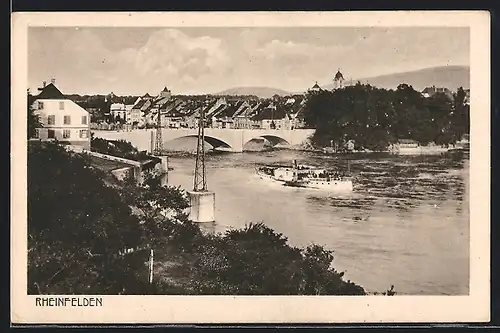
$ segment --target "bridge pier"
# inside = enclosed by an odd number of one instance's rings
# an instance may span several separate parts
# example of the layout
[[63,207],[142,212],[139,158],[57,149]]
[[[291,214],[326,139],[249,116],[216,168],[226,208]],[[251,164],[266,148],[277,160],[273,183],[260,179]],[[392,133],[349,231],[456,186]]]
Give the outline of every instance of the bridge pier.
[[190,199],[190,210],[189,219],[195,222],[205,223],[208,222],[215,222],[215,193],[210,191],[205,191],[201,192],[195,191],[190,191],[188,192]]
[[159,157],[161,160],[160,166],[159,170],[161,174],[160,178],[160,182],[161,186],[167,186],[168,184],[168,156],[159,156]]

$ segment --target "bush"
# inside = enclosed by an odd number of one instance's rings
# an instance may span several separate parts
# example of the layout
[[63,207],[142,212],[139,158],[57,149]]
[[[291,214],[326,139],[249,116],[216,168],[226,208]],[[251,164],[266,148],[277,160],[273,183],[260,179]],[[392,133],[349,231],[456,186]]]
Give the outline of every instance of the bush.
[[203,294],[275,295],[365,295],[364,289],[358,285],[342,279],[343,273],[339,273],[330,267],[333,257],[332,252],[315,245],[302,250],[288,245],[287,238],[261,223],[257,223],[238,230],[227,231],[224,235],[215,235],[205,236],[196,251],[193,267],[196,285],[192,288]]
[[123,140],[117,140],[113,141],[100,138],[91,137],[91,150],[100,153],[137,161],[143,161],[151,159],[152,157],[148,155],[148,153],[144,151],[138,151],[130,142]]

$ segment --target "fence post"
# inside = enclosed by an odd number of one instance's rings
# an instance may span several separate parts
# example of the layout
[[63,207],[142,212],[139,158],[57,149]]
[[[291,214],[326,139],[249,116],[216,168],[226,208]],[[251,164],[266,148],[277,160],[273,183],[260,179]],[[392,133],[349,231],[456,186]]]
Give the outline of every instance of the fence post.
[[150,255],[149,272],[149,283],[152,283],[153,277],[153,249],[151,249],[150,251]]

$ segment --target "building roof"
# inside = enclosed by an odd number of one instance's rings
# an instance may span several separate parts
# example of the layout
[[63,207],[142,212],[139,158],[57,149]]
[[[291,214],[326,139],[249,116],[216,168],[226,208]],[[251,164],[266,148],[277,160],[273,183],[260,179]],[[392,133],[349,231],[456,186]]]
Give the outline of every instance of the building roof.
[[163,90],[161,91],[164,92],[170,92],[170,90],[168,90],[166,86],[165,86]]
[[125,104],[121,103],[113,103],[112,105],[111,103],[110,109],[113,110],[125,110]]
[[133,107],[133,109],[141,109],[144,105],[146,102],[147,101],[142,99],[138,101]]
[[228,107],[223,110],[218,114],[215,116],[222,117],[233,117],[236,112],[238,109],[238,105],[232,104],[234,105],[228,105]]
[[251,118],[251,119],[255,121],[266,120],[276,120],[283,119],[286,117],[286,113],[284,108],[280,106],[278,106],[274,111],[273,108],[268,107],[264,109],[256,115]]
[[61,92],[53,83],[48,83],[50,84],[46,85],[36,97],[36,99],[67,99]]
[[427,87],[423,89],[422,92],[423,93],[425,94],[426,92],[427,94],[434,93],[435,91],[435,87]]
[[212,117],[217,116],[220,112],[227,107],[227,104],[222,104],[220,105],[214,110],[205,116],[209,117]]
[[431,87],[427,87],[424,89],[423,89],[421,93],[424,95],[428,95],[428,97],[430,97],[438,93],[442,93],[446,95],[447,97],[451,99],[453,98],[453,94],[448,88],[444,87],[439,87],[433,86]]
[[159,96],[155,102],[155,106],[161,106],[168,102],[169,100],[169,98],[167,97],[163,97]]
[[249,108],[249,104],[245,101],[242,103],[238,103],[238,105],[239,105],[237,110],[234,114],[233,117],[240,116],[244,116],[244,115],[247,111]]
[[317,82],[316,82],[314,86],[313,85],[312,89],[320,89],[320,87]]
[[167,117],[181,117],[185,115],[184,113],[180,111],[177,107],[173,106],[175,107],[173,107],[165,113],[162,114]]
[[152,104],[150,99],[147,99],[141,107],[141,111],[146,111],[150,108]]

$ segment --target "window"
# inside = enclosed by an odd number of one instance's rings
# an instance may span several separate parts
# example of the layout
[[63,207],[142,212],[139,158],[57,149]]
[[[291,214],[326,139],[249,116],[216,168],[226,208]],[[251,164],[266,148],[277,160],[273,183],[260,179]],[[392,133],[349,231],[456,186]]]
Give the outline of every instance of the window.
[[71,134],[71,131],[69,130],[63,130],[63,138],[68,139],[66,138],[70,138]]
[[48,120],[47,124],[50,125],[55,125],[55,115],[50,115],[48,116]]
[[43,103],[44,102],[39,101],[38,104],[38,110],[42,110],[44,106]]
[[51,139],[55,138],[55,131],[50,129],[48,131],[48,138]]
[[70,125],[71,123],[71,117],[69,115],[65,115],[64,118],[64,125]]
[[64,110],[64,101],[60,101],[59,104],[59,110]]
[[88,138],[88,130],[80,130],[79,134],[80,138]]
[[33,134],[33,138],[38,139],[39,137],[39,130],[38,128],[36,129],[35,130]]
[[82,123],[83,125],[87,125],[87,116],[82,116]]

